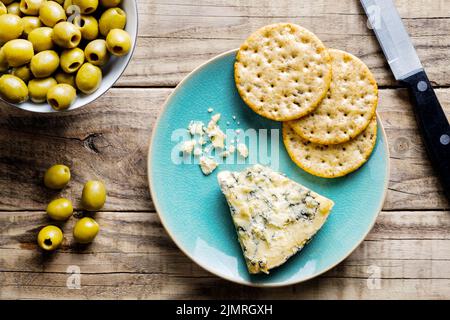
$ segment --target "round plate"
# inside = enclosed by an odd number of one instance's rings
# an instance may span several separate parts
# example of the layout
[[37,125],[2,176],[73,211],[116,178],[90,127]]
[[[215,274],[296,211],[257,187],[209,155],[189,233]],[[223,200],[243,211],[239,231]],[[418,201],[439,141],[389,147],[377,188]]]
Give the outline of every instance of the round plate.
[[[377,143],[368,162],[358,170],[342,178],[326,179],[313,176],[300,169],[290,160],[282,142],[280,123],[260,117],[244,104],[236,90],[233,75],[233,67],[236,49],[220,55],[199,67],[182,81],[168,99],[154,128],[148,158],[148,175],[152,198],[161,220],[168,233],[183,252],[203,268],[216,275],[234,282],[255,286],[279,286],[297,283],[317,276],[335,266],[343,260],[361,243],[372,227],[384,201],[389,174],[389,159],[387,141],[382,125],[379,120]],[[307,246],[281,266],[272,270],[269,275],[250,275],[247,270],[227,204],[217,182],[217,173],[222,170],[241,170],[254,162],[269,165],[290,178],[333,200],[335,205],[326,223]],[[268,150],[272,149],[268,157],[266,145],[259,143],[250,143],[249,148],[250,155],[244,163],[233,162],[221,164],[210,176],[204,176],[200,170],[198,164],[183,162],[178,150],[180,141],[189,138],[186,129],[191,120],[201,120],[206,124],[215,113],[221,113],[220,125],[222,129],[255,129],[259,134],[259,141],[264,141],[265,131],[269,137]],[[208,108],[214,108],[213,113],[208,113]]]

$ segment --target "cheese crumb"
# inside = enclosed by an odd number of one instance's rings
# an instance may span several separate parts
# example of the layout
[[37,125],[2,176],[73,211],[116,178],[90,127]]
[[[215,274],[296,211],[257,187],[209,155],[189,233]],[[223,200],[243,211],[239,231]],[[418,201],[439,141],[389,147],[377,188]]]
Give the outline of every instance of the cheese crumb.
[[196,141],[194,140],[189,140],[184,142],[181,148],[181,151],[186,154],[191,154],[194,149],[195,145],[196,145]]
[[191,136],[198,135],[202,136],[204,133],[204,123],[201,121],[192,121],[189,123],[188,130],[191,135]]
[[249,154],[247,146],[245,144],[239,143],[241,144],[238,144],[237,148],[238,152],[243,158],[247,158]]
[[197,147],[195,148],[194,149],[194,153],[193,151],[194,156],[201,156],[203,153],[203,151],[201,147]]
[[208,175],[212,173],[217,167],[217,162],[210,158],[203,156],[201,157],[200,158],[200,168],[204,175]]
[[208,124],[206,131],[211,141],[214,148],[219,148],[223,149],[224,147],[224,143],[226,136],[217,124],[221,116],[221,114],[219,113],[212,116],[210,121]]

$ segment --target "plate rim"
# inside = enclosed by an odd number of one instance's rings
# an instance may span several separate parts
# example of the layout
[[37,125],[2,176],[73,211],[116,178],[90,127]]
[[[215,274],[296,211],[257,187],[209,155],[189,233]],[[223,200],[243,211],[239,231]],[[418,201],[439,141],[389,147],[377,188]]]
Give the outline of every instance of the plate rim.
[[157,129],[159,126],[162,116],[166,111],[170,102],[178,90],[196,73],[215,61],[232,53],[235,53],[240,49],[236,48],[221,53],[204,62],[195,68],[184,77],[173,90],[164,102],[163,106],[159,112],[153,127],[149,143],[147,157],[147,177],[150,194],[155,210],[164,229],[171,239],[177,246],[181,252],[185,254],[190,260],[206,271],[218,277],[237,284],[253,287],[272,287],[272,288],[288,286],[305,282],[321,275],[331,270],[348,258],[362,243],[373,228],[385,202],[387,193],[390,174],[390,151],[385,130],[377,111],[376,114],[377,120],[386,148],[387,165],[385,170],[387,179],[384,182],[384,190],[383,195],[378,207],[377,212],[370,224],[367,231],[348,252],[345,256],[334,264],[323,270],[301,279],[275,283],[253,282],[243,280],[235,279],[229,276],[219,273],[208,266],[196,260],[191,254],[186,251],[169,229],[165,220],[160,212],[158,201],[154,192],[152,175],[151,170],[152,147],[155,139]]

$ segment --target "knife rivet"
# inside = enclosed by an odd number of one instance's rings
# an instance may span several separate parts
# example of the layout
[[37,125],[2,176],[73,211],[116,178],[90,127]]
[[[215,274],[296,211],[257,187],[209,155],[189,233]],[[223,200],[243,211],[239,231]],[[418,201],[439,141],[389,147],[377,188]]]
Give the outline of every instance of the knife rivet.
[[444,134],[442,135],[441,135],[440,139],[440,143],[443,145],[448,145],[450,142],[450,136],[448,134]]
[[422,80],[423,81],[419,81],[417,85],[418,90],[421,92],[423,92],[427,90],[428,88],[428,86],[426,82]]

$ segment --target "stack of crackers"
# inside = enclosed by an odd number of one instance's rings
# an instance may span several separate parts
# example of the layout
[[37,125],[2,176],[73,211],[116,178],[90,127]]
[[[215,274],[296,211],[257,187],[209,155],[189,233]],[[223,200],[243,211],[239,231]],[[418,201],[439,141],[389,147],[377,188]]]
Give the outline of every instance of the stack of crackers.
[[283,122],[283,140],[289,155],[298,166],[316,176],[331,178],[343,176],[357,169],[367,161],[375,146],[377,130],[376,109],[378,101],[378,90],[376,82],[368,67],[360,60],[351,54],[340,50],[326,48],[319,38],[308,30],[298,25],[287,23],[280,23],[266,26],[253,33],[241,46],[236,57],[235,67],[235,80],[238,91],[245,103],[259,115],[274,120]]

